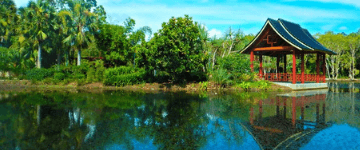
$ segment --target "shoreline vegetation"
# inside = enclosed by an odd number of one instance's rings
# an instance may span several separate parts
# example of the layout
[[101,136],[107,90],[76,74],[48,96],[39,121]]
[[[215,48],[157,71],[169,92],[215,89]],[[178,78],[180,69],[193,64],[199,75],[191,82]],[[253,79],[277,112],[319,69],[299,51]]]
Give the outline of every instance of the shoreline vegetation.
[[[233,92],[286,92],[293,91],[289,88],[273,84],[268,85],[266,88],[258,86],[254,86],[253,88],[246,89],[239,87],[231,86],[233,87],[222,87],[211,82],[209,82],[205,87],[202,82],[198,83],[177,84],[167,83],[146,83],[130,85],[120,86],[108,86],[104,85],[100,82],[91,83],[80,85],[76,82],[72,82],[67,84],[49,84],[41,82],[33,83],[28,80],[18,80],[0,80],[0,91],[5,92],[17,91],[26,90],[41,89],[45,90],[64,89],[64,90],[69,89],[79,89],[87,91],[98,90],[117,90],[130,91],[137,92],[135,91],[148,92],[176,92],[180,91],[191,92],[214,92],[218,91]],[[253,84],[257,84],[255,81]]]
[[[61,88],[65,87],[84,88],[102,88],[131,90],[194,91],[223,90],[246,91],[288,91],[288,88],[278,86],[266,81],[258,79],[257,75],[260,67],[263,73],[273,73],[278,72],[275,57],[264,56],[262,60],[255,55],[253,67],[255,71],[250,70],[250,59],[248,55],[241,54],[240,51],[254,39],[254,34],[246,34],[240,29],[229,28],[221,37],[210,37],[206,25],[194,21],[192,17],[188,15],[173,17],[161,24],[161,29],[153,33],[150,27],[146,26],[135,29],[136,21],[129,17],[121,24],[112,24],[107,21],[106,10],[94,0],[89,1],[81,0],[50,1],[46,0],[29,1],[28,6],[18,8],[13,0],[4,0],[0,8],[0,39],[0,79],[16,79],[20,81],[4,81],[6,88],[25,87],[36,87]],[[331,79],[339,79],[347,76],[351,79],[360,78],[358,60],[360,32],[347,35],[330,32],[314,35],[319,42],[328,48],[338,53],[337,55],[326,56],[326,69],[327,77]],[[316,72],[316,55],[308,53],[305,57],[305,73],[311,74]],[[292,66],[291,56],[287,56],[287,62],[278,64]],[[300,62],[296,62],[296,68],[300,68]],[[263,67],[260,66],[259,59],[263,62]],[[288,66],[287,72],[293,71]]]

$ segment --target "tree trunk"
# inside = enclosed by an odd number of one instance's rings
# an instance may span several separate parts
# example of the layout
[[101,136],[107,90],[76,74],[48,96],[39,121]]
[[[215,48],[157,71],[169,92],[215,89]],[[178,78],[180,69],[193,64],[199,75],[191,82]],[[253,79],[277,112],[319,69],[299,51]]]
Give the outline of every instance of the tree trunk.
[[58,69],[60,69],[61,59],[61,57],[60,50],[57,55],[57,56]]
[[80,66],[81,64],[81,50],[80,45],[78,49],[77,60],[77,65]]
[[326,67],[327,73],[329,78],[332,78],[330,77],[330,73],[329,64],[326,62],[328,61],[325,61],[326,65]]
[[69,51],[66,51],[66,61],[65,65],[68,66],[69,64]]
[[38,50],[38,65],[37,63],[38,66],[36,67],[41,68],[41,45],[39,41]]
[[214,69],[215,61],[216,56],[215,58],[217,50],[218,49],[216,49],[213,56],[213,58],[212,62],[213,60],[212,65],[212,69]]
[[41,114],[41,109],[40,105],[37,105],[36,109],[37,107],[37,125],[40,125],[41,117],[40,119],[41,115],[40,112]]
[[334,61],[335,57],[334,59],[335,56],[331,56],[332,72],[331,78],[334,79],[336,78],[334,78],[335,76],[335,59]]
[[352,80],[354,80],[355,74],[355,61],[354,63],[355,57],[355,50],[353,51],[352,62]]
[[223,42],[222,44],[224,51],[222,55],[222,59],[223,58],[226,52],[225,47]]

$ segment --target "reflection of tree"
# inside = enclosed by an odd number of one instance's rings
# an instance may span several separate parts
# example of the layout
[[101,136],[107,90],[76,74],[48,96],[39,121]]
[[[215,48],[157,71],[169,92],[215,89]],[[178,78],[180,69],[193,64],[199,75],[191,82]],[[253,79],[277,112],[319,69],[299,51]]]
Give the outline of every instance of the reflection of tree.
[[206,141],[206,129],[204,125],[207,124],[207,119],[205,116],[205,114],[198,109],[201,101],[200,102],[199,97],[187,95],[184,93],[170,93],[165,96],[165,98],[168,103],[166,107],[164,108],[167,115],[158,113],[155,117],[159,118],[154,127],[155,131],[152,135],[154,138],[154,144],[159,145],[160,149],[196,149],[202,146]]
[[[208,139],[216,138],[219,136],[229,143],[234,143],[241,144],[245,133],[239,125],[239,122],[247,119],[249,112],[249,108],[252,104],[251,95],[238,94],[206,97],[178,92],[180,93],[168,93],[150,94],[115,91],[106,91],[102,93],[90,93],[47,92],[22,93],[11,99],[2,100],[0,106],[4,106],[6,113],[10,115],[0,120],[1,125],[0,134],[8,136],[0,136],[0,140],[4,141],[12,144],[4,144],[0,143],[0,149],[14,149],[18,147],[21,149],[105,149],[109,146],[118,146],[124,149],[133,149],[138,147],[134,141],[142,143],[148,143],[162,149],[198,149],[208,143]],[[12,139],[2,137],[4,137],[15,137]],[[6,124],[6,131],[3,125]]]

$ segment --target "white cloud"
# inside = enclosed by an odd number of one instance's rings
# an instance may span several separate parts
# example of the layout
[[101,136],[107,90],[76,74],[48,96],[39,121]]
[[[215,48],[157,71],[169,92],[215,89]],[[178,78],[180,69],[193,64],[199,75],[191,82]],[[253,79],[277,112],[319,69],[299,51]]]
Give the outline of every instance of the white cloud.
[[314,1],[323,2],[330,3],[328,2],[335,3],[339,3],[343,4],[352,5],[358,7],[360,7],[360,1],[358,0],[306,0],[309,1]]
[[325,25],[321,27],[322,31],[328,31],[333,29],[336,25],[334,24],[329,24]]
[[216,34],[216,37],[221,37],[222,36],[222,32],[219,30],[213,28],[213,30],[212,28],[209,32],[208,30],[209,36],[209,38],[211,38],[215,36]]
[[345,26],[343,26],[338,29],[340,30],[345,30],[349,29]]
[[310,22],[332,22],[337,19],[358,19],[357,15],[350,13],[346,10],[336,9],[338,10],[332,10],[309,8],[286,5],[276,4],[266,2],[264,3],[241,3],[230,5],[231,4],[217,5],[181,5],[171,6],[163,4],[155,4],[149,5],[145,3],[136,3],[114,4],[118,2],[111,2],[107,0],[105,4],[98,0],[98,5],[104,5],[106,11],[108,15],[112,16],[112,18],[122,23],[126,17],[130,17],[136,20],[136,28],[144,26],[150,26],[154,32],[161,28],[161,24],[168,21],[172,16],[179,17],[184,16],[184,14],[188,14],[193,17],[194,20],[208,25],[225,25],[223,26],[237,25],[253,23],[259,24],[259,29],[268,17],[270,17],[274,19],[281,18],[299,23]]
[[[360,19],[356,13],[341,8],[333,10],[322,8],[311,8],[296,6],[265,2],[252,3],[248,2],[230,2],[221,4],[211,5],[211,0],[201,0],[201,2],[209,1],[206,4],[194,5],[179,4],[173,5],[162,4],[151,2],[153,0],[142,0],[142,2],[124,2],[120,0],[97,0],[97,5],[103,5],[108,16],[108,21],[115,24],[122,24],[128,16],[136,20],[136,29],[145,26],[149,26],[153,31],[153,33],[157,32],[163,22],[167,22],[172,16],[177,17],[181,17],[187,14],[194,18],[193,20],[207,25],[215,33],[230,26],[240,26],[254,24],[254,26],[245,29],[241,28],[246,34],[251,33],[256,34],[260,29],[267,18],[272,18],[274,19],[281,18],[301,24],[310,22],[313,23],[325,24],[331,22],[334,24],[338,24],[340,20],[344,19],[347,20],[359,21]],[[306,0],[308,1],[331,2],[341,3],[360,6],[360,1],[350,0]],[[29,0],[15,0],[17,7],[26,6]],[[320,28],[323,30],[328,30],[333,29],[336,25],[327,25]]]

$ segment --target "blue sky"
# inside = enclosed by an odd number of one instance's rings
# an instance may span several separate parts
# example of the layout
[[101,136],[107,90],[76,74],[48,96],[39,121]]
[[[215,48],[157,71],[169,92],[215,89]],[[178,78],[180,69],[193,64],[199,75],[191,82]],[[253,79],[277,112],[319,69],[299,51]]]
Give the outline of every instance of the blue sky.
[[[128,16],[136,20],[136,28],[147,26],[151,27],[154,33],[161,28],[162,22],[167,22],[173,16],[178,18],[187,14],[194,18],[193,20],[206,25],[210,35],[220,35],[226,31],[230,26],[234,29],[240,29],[247,34],[251,33],[255,34],[261,29],[267,18],[271,18],[275,19],[280,18],[300,24],[304,28],[308,29],[311,34],[322,33],[330,30],[336,33],[341,32],[349,33],[358,31],[360,27],[360,0],[266,0],[262,1],[258,0],[250,0],[246,1],[236,0],[219,1],[215,0],[188,0],[178,1],[164,0],[160,1],[150,0],[97,0],[98,5],[103,5],[108,15],[108,21],[114,24],[122,24]],[[15,0],[16,6],[26,6],[28,0]]]

